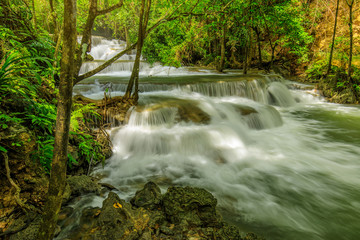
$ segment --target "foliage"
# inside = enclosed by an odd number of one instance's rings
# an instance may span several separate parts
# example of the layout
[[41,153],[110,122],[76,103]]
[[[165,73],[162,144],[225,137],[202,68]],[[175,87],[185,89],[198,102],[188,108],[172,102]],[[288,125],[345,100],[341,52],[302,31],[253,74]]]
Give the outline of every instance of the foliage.
[[10,115],[6,114],[1,111],[0,112],[0,129],[4,130],[5,129],[9,128],[9,126],[16,124],[18,124],[22,122],[23,120],[20,118],[16,117],[16,113],[10,113]]
[[28,125],[33,129],[36,129],[48,134],[53,134],[53,127],[55,123],[56,117],[56,111],[55,106],[50,104],[44,103],[39,103],[35,102],[34,104],[29,105],[27,111],[25,119],[30,121],[32,123]]
[[39,136],[37,140],[36,139],[37,147],[37,151],[33,153],[32,158],[35,160],[39,161],[39,162],[47,173],[50,173],[51,165],[51,161],[53,156],[54,142],[54,138],[51,134],[46,136]]
[[27,98],[35,95],[35,89],[29,81],[29,78],[21,76],[27,71],[34,72],[31,68],[32,64],[27,66],[24,60],[29,60],[29,57],[21,57],[19,52],[14,51],[6,53],[3,59],[0,59],[1,64],[0,71],[0,100],[7,97],[9,95],[15,95],[19,96],[23,98]]
[[88,123],[90,123],[96,118],[100,120],[101,118],[99,114],[95,111],[96,108],[94,104],[89,104],[85,105],[74,103],[70,123],[70,127],[71,131],[77,132],[79,133],[84,132],[84,131],[87,127]]
[[312,63],[305,72],[308,79],[311,79],[318,80],[324,77],[326,73],[328,64],[326,60],[325,59],[321,59],[317,61]]

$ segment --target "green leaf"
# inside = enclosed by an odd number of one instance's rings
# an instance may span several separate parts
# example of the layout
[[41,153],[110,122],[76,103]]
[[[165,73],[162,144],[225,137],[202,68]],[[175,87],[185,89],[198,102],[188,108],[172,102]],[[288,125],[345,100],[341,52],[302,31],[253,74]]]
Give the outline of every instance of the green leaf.
[[7,153],[7,149],[3,148],[5,147],[0,146],[0,151],[3,152]]

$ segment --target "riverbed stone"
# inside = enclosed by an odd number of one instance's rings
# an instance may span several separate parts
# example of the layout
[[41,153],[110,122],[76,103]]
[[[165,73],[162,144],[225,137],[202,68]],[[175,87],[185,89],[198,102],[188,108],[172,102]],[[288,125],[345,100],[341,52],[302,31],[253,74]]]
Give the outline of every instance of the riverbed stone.
[[94,180],[90,177],[85,175],[80,175],[82,176],[72,176],[67,179],[67,184],[69,185],[71,193],[71,196],[78,196],[82,194],[91,193],[100,194],[101,188],[101,186]]
[[190,225],[201,226],[220,226],[221,217],[216,210],[217,200],[213,196],[213,195],[204,189],[200,188],[190,187],[181,188],[183,187],[170,187],[166,193],[163,198],[163,207],[167,218],[170,222],[175,224],[186,223]]
[[131,204],[137,207],[142,207],[148,209],[155,209],[159,207],[161,200],[162,197],[160,188],[153,182],[149,182],[145,184],[144,188],[136,192],[135,196],[130,200]]
[[[122,199],[115,192],[110,192],[108,196],[103,202],[102,208],[89,208],[84,210],[80,221],[80,225],[69,234],[68,239],[80,239],[84,240],[97,239],[107,240],[118,239],[129,239],[154,240],[152,239],[191,240],[222,239],[224,240],[233,239],[242,240],[241,233],[239,229],[225,223],[216,209],[217,201],[212,194],[202,188],[190,187],[169,187],[166,193],[162,195],[159,187],[153,182],[148,182],[144,187],[136,193],[129,203]],[[249,237],[245,239],[258,239],[254,238]]]

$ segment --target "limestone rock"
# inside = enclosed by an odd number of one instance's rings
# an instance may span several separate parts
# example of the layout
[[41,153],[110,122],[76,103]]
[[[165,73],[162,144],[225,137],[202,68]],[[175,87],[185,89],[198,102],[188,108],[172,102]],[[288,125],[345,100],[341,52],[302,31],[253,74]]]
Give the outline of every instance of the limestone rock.
[[72,176],[67,179],[67,182],[70,187],[71,192],[71,196],[77,196],[82,194],[91,193],[100,194],[101,186],[90,177],[85,175],[80,175],[82,176]]
[[148,182],[144,187],[142,190],[137,191],[135,195],[131,200],[131,204],[137,207],[143,207],[147,209],[152,209],[158,208],[161,201],[161,191],[159,187],[154,183],[152,182]]
[[191,225],[200,226],[220,226],[221,216],[217,213],[216,208],[217,200],[213,196],[213,195],[204,189],[192,187],[170,187],[166,193],[163,198],[163,203],[164,211],[168,220],[172,223],[177,224],[184,222],[186,222]]

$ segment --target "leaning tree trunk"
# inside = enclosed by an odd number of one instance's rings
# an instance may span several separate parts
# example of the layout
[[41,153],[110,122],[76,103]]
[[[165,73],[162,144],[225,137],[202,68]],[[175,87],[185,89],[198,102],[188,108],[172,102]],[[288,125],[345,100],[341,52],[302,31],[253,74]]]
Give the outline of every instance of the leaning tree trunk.
[[69,134],[72,99],[73,80],[76,73],[75,63],[76,31],[76,0],[64,0],[64,21],[62,59],[61,64],[60,81],[55,135],[54,151],[50,176],[49,187],[42,220],[37,239],[42,240],[46,240],[53,239],[54,232],[57,222],[58,214],[60,210],[62,201],[63,193],[65,187],[66,177],[66,169],[68,157],[67,152]]
[[337,15],[338,17],[339,4],[340,0],[337,0],[337,5],[336,9],[335,20],[333,34],[332,43],[331,47],[329,60],[328,67],[327,71],[326,76],[328,76],[331,70],[332,62],[333,53],[335,41],[336,30],[337,26]]
[[151,4],[151,0],[142,0],[139,22],[138,39],[137,46],[136,51],[137,49],[134,65],[130,79],[127,88],[124,98],[130,98],[135,83],[135,88],[133,96],[136,100],[138,97],[138,87],[139,75],[140,65],[141,55],[142,49],[146,35],[146,30],[149,18]]

